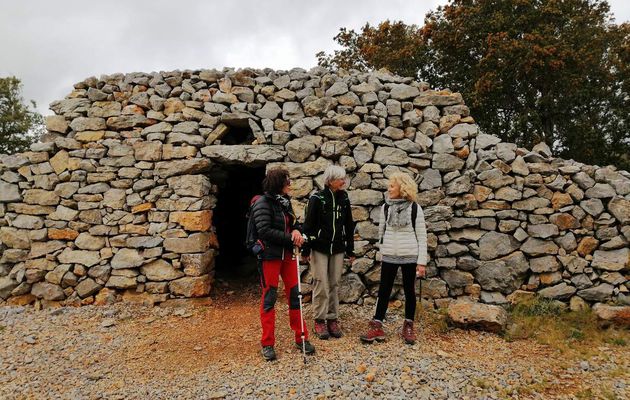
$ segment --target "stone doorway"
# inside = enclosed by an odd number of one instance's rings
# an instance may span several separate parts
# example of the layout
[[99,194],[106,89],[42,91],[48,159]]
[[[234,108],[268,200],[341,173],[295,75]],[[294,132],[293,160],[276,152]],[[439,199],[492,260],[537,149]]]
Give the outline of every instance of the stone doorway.
[[216,259],[215,270],[215,278],[223,280],[236,280],[249,282],[257,280],[256,259],[247,252],[244,246],[247,222],[246,217],[251,199],[254,195],[262,193],[262,181],[265,175],[265,167],[256,167],[241,165],[221,165],[211,171],[209,175],[212,182],[218,186],[217,204],[213,211],[213,224],[215,228],[219,244],[219,254]]

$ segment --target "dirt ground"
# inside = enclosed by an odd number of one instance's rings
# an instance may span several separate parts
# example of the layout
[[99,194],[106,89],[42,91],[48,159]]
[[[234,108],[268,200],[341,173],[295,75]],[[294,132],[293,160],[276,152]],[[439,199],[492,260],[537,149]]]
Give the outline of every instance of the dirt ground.
[[[217,286],[207,304],[195,306],[187,305],[180,308],[151,308],[118,304],[106,307],[90,307],[62,312],[27,310],[0,331],[0,352],[4,372],[0,372],[0,398],[74,397],[79,398],[141,398],[137,391],[126,393],[129,387],[155,386],[156,382],[177,382],[198,381],[200,376],[213,376],[212,388],[220,384],[222,374],[231,378],[255,374],[256,370],[265,371],[273,367],[276,373],[300,360],[301,356],[293,346],[293,334],[289,329],[286,301],[282,295],[278,300],[276,329],[279,360],[274,363],[264,362],[260,355],[260,330],[258,310],[258,289],[253,285],[236,284]],[[630,398],[630,356],[626,350],[603,346],[596,357],[584,360],[530,340],[508,341],[494,334],[456,329],[444,330],[431,314],[424,314],[425,323],[420,324],[418,344],[413,347],[417,357],[431,360],[440,371],[427,378],[448,381],[453,376],[458,376],[457,386],[467,388],[465,398],[591,398],[614,399]],[[387,343],[369,346],[361,344],[358,339],[373,309],[369,306],[342,305],[341,316],[345,337],[339,340],[323,341],[311,338],[318,349],[313,364],[333,362],[338,358],[353,360],[352,379],[369,380],[370,370],[378,374],[378,365],[371,364],[371,357],[380,351],[394,352],[404,348],[394,331],[402,309],[391,309],[393,318]],[[82,382],[93,382],[101,395],[92,397],[75,388]],[[153,398],[187,398],[184,394],[172,395],[166,387]],[[84,381],[73,384],[59,380],[73,372]],[[456,374],[457,370],[470,367],[478,372],[463,378]],[[29,375],[39,377],[35,382],[25,386]],[[310,308],[308,304],[304,311],[310,328]],[[248,398],[266,397],[254,390]],[[231,397],[230,392],[220,393],[214,397]],[[35,337],[35,344],[25,339],[30,334]],[[425,398],[459,398],[446,395]],[[294,389],[284,395],[297,393]],[[586,361],[589,368],[581,368]]]

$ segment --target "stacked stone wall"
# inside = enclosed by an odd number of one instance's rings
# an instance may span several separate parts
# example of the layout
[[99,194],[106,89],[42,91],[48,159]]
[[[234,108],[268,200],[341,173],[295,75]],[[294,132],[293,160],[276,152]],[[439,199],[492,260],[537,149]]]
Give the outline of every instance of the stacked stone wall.
[[[355,239],[358,258],[343,272],[341,301],[358,302],[376,294],[380,270],[377,240],[378,208],[383,203],[388,175],[401,170],[412,175],[420,186],[419,201],[426,215],[430,256],[427,279],[422,282],[423,296],[440,306],[459,296],[501,305],[511,297],[538,295],[574,303],[613,302],[628,303],[630,256],[630,173],[554,158],[546,145],[539,145],[530,151],[481,132],[459,93],[431,90],[427,84],[383,72],[366,73],[295,68],[289,71],[233,69],[117,74],[84,80],[63,100],[50,104],[55,115],[47,118],[48,133],[26,153],[0,157],[0,299],[12,304],[61,302],[74,305],[109,302],[121,297],[154,303],[177,297],[206,297],[212,286],[218,242],[211,222],[219,188],[209,178],[211,170],[232,164],[288,168],[294,181],[294,207],[301,216],[310,193],[322,187],[322,171],[333,162],[349,171],[349,193],[357,226]],[[307,291],[312,279],[307,269],[301,276]]]

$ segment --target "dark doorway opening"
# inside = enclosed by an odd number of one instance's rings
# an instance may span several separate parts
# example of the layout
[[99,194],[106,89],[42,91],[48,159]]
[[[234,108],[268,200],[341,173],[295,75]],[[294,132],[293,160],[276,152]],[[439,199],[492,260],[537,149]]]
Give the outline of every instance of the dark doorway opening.
[[221,144],[226,145],[249,145],[254,141],[255,137],[252,130],[249,125],[244,126],[242,125],[227,125],[228,130],[226,134],[221,138]]
[[256,168],[244,166],[232,166],[225,165],[214,169],[210,173],[210,178],[212,182],[217,184],[218,188],[217,204],[213,212],[213,222],[219,242],[219,254],[216,260],[215,271],[217,279],[232,280],[257,281],[257,259],[246,251],[245,244],[247,221],[246,217],[252,197],[262,193],[262,181],[265,175],[265,167]]

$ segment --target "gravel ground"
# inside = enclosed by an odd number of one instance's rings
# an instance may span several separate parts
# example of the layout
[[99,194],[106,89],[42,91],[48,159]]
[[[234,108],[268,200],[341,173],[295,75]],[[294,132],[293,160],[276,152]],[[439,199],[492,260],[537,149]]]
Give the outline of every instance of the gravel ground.
[[123,304],[101,307],[63,308],[37,311],[30,307],[0,307],[0,399],[132,399],[293,398],[470,399],[630,398],[630,355],[616,348],[601,347],[596,357],[586,360],[571,358],[532,341],[507,342],[496,335],[471,331],[452,330],[442,334],[433,324],[420,331],[418,344],[411,346],[403,345],[397,333],[402,323],[401,310],[392,310],[386,327],[390,335],[385,343],[364,346],[357,339],[373,310],[370,306],[342,306],[341,318],[346,336],[338,340],[312,340],[318,351],[303,364],[302,355],[293,345],[285,306],[280,299],[277,309],[277,362],[264,362],[259,353],[259,330],[256,292],[218,289],[210,306],[153,308]]

